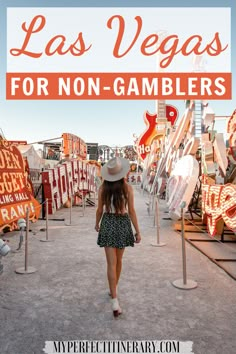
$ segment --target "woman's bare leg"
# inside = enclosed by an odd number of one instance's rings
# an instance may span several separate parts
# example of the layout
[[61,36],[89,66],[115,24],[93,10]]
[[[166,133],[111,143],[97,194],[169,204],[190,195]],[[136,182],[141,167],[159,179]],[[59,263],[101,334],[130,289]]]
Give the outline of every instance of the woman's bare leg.
[[116,272],[117,266],[117,255],[116,248],[109,247],[105,247],[106,258],[107,262],[107,274],[110,291],[112,299],[117,297],[116,289],[117,281],[117,270]]
[[119,280],[122,268],[122,259],[124,252],[125,248],[121,249],[118,249],[117,247],[116,252],[117,259],[116,268],[116,285],[118,285]]

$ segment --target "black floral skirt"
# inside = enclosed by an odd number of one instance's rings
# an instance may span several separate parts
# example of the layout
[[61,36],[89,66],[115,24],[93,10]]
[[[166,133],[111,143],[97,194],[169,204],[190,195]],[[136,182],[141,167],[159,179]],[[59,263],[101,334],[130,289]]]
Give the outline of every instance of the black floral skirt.
[[121,249],[128,246],[134,246],[134,237],[130,219],[127,213],[126,214],[122,214],[104,213],[101,220],[100,229],[98,235],[97,244],[101,247],[112,247]]

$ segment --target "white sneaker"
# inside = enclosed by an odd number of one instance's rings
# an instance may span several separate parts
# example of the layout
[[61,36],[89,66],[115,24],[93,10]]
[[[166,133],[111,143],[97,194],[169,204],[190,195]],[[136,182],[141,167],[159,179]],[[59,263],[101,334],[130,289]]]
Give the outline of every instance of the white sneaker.
[[111,299],[112,308],[114,317],[118,317],[122,312],[122,310],[120,306],[117,298],[112,298],[114,299]]

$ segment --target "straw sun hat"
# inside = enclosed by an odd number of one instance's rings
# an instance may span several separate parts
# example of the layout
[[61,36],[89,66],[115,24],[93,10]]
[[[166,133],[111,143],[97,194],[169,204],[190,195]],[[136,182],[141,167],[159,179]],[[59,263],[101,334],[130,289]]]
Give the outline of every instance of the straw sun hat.
[[119,157],[115,157],[111,159],[102,167],[101,171],[101,175],[104,180],[113,182],[121,179],[125,177],[128,172],[130,168],[130,165],[128,160],[124,158]]

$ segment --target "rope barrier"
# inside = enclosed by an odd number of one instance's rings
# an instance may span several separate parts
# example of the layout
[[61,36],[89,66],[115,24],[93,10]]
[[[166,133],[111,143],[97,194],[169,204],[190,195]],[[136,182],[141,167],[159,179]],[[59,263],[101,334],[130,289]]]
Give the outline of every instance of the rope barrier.
[[[34,208],[36,209],[37,208],[41,208],[41,205],[42,207],[45,203],[46,205],[46,199],[49,201],[47,202],[51,202],[54,200],[52,198],[46,198],[45,201],[42,202],[39,207]],[[62,218],[64,219],[52,219],[52,218],[49,220],[58,221],[63,221],[66,219]],[[42,217],[40,218],[37,219],[39,220],[44,220],[47,218]]]

